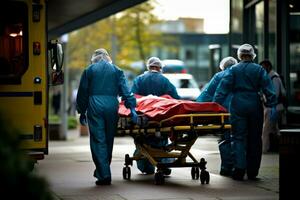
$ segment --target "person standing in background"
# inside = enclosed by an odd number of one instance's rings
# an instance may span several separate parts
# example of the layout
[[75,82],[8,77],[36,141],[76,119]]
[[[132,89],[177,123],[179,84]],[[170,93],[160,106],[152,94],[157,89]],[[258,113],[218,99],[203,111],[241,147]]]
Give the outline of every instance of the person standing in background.
[[54,91],[52,98],[52,106],[54,110],[54,114],[57,115],[59,115],[60,108],[61,102],[61,93],[59,88],[58,88],[55,90]]
[[278,145],[279,131],[278,124],[279,120],[284,112],[285,108],[284,104],[286,100],[286,91],[283,84],[281,79],[278,73],[273,70],[272,63],[268,60],[264,60],[259,64],[267,71],[268,75],[272,81],[275,90],[277,101],[276,110],[278,115],[277,116],[277,120],[274,121],[270,120],[271,110],[270,108],[266,107],[264,107],[264,121],[262,137],[263,145],[263,153],[265,153],[271,151],[277,151],[278,149]]

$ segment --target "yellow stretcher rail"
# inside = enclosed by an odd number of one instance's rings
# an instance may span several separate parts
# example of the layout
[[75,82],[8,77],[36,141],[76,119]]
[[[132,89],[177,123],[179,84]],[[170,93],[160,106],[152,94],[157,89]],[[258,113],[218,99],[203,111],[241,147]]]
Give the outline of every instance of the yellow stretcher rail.
[[[123,134],[128,134],[134,138],[136,147],[136,153],[131,158],[128,153],[125,156],[125,161],[123,171],[123,178],[129,181],[131,172],[129,167],[135,159],[137,161],[145,159],[147,160],[158,169],[154,176],[155,184],[159,185],[164,183],[164,175],[168,175],[172,172],[167,169],[174,167],[191,167],[191,171],[192,179],[200,179],[201,184],[208,184],[210,179],[209,173],[206,169],[206,162],[204,158],[202,158],[198,161],[192,154],[190,150],[192,146],[202,133],[211,132],[222,132],[226,130],[231,129],[231,125],[229,123],[229,113],[199,113],[197,114],[186,114],[176,115],[160,121],[148,121],[146,120],[138,125],[133,125],[130,121],[130,117],[120,118],[119,122],[118,133]],[[151,143],[147,143],[147,139],[155,137],[166,136],[166,133],[170,140],[172,142],[165,146],[156,146]],[[168,162],[163,161],[162,158],[169,158]],[[189,156],[190,160],[186,160]]]
[[224,123],[225,121],[225,117],[229,117],[231,115],[228,113],[203,113],[199,114],[185,114],[175,115],[169,118],[165,119],[160,122],[160,126],[161,125],[166,122],[173,120],[177,118],[190,118],[190,123],[193,123],[194,122],[194,118],[199,117],[197,118],[204,117],[202,118],[207,117],[205,118],[212,117],[220,117],[221,119],[221,123]]
[[137,134],[142,133],[140,134],[149,133],[154,133],[158,132],[158,131],[162,133],[167,132],[173,131],[173,130],[177,131],[181,131],[198,130],[205,130],[222,129],[231,129],[231,125],[223,125],[225,126],[219,125],[210,125],[206,126],[199,126],[195,127],[187,126],[178,126],[159,128],[139,128],[123,130],[119,130],[119,132],[122,132],[126,134],[132,134],[130,133]]
[[[141,127],[137,125],[125,128],[119,128],[118,133],[133,134],[141,134],[148,133],[152,134],[158,132],[164,133],[174,131],[183,131],[198,130],[231,129],[231,125],[226,121],[226,117],[228,119],[230,115],[229,113],[203,113],[199,114],[187,114],[175,115],[169,118],[159,121],[161,122],[154,121],[150,121],[146,127]],[[170,125],[170,123],[177,124],[173,122],[177,120],[179,121],[179,125]]]

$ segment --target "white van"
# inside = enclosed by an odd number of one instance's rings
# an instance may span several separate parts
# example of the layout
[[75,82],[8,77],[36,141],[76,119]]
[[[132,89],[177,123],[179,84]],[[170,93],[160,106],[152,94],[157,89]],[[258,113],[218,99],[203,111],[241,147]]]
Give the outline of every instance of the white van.
[[194,78],[193,75],[189,74],[174,74],[170,73],[172,74],[162,74],[167,78],[168,78],[171,83],[176,87],[178,95],[183,99],[195,101],[200,94],[201,93],[197,83]]
[[187,73],[187,68],[184,62],[180,60],[174,59],[164,59],[166,60],[162,60],[164,66],[163,69],[163,73]]

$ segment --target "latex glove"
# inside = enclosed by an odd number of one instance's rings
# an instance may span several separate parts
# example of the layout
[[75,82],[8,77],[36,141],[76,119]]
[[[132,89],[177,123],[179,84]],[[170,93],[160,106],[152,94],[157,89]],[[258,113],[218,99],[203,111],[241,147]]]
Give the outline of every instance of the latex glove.
[[80,114],[80,118],[79,119],[80,123],[82,126],[86,126],[87,125],[87,121],[86,116],[85,114]]
[[270,121],[273,123],[277,123],[278,115],[277,110],[276,112],[276,107],[275,106],[271,108],[270,117]]
[[131,113],[131,119],[134,124],[137,124],[138,120],[138,116],[135,110],[135,108],[132,108],[130,109]]

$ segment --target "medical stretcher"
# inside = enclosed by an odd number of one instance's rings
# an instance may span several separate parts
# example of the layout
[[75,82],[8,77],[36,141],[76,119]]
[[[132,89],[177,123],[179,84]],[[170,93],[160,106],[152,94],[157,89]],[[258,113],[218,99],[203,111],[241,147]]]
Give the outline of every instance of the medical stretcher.
[[[133,124],[129,116],[120,116],[118,127],[118,134],[123,135],[129,135],[133,137],[138,153],[132,157],[127,154],[125,156],[125,162],[123,170],[123,178],[130,181],[131,175],[131,171],[130,166],[132,166],[134,160],[147,159],[157,170],[154,177],[156,185],[164,184],[164,178],[167,171],[166,169],[180,167],[191,167],[191,173],[192,179],[200,179],[201,184],[208,184],[210,180],[210,176],[208,171],[206,171],[206,162],[204,158],[202,158],[198,161],[192,154],[190,150],[194,143],[195,143],[199,136],[211,133],[220,133],[231,128],[231,126],[228,122],[229,114],[222,109],[220,110],[218,104],[214,105],[218,107],[218,109],[213,109],[209,112],[204,108],[205,112],[198,112],[184,111],[177,109],[177,113],[185,113],[183,114],[176,114],[171,116],[166,112],[158,118],[150,118],[146,116],[147,112],[140,114],[138,124]],[[163,147],[153,147],[146,142],[148,136],[159,137],[167,137],[170,139],[171,143]],[[172,162],[165,163],[160,161],[163,158],[171,158]],[[211,106],[211,103],[208,104],[202,103],[201,106],[195,105],[199,107]],[[180,104],[184,103],[185,104],[190,103],[195,104],[195,102],[186,102],[180,101]],[[162,116],[169,116],[165,119],[162,119]],[[216,110],[219,112],[214,112]]]

